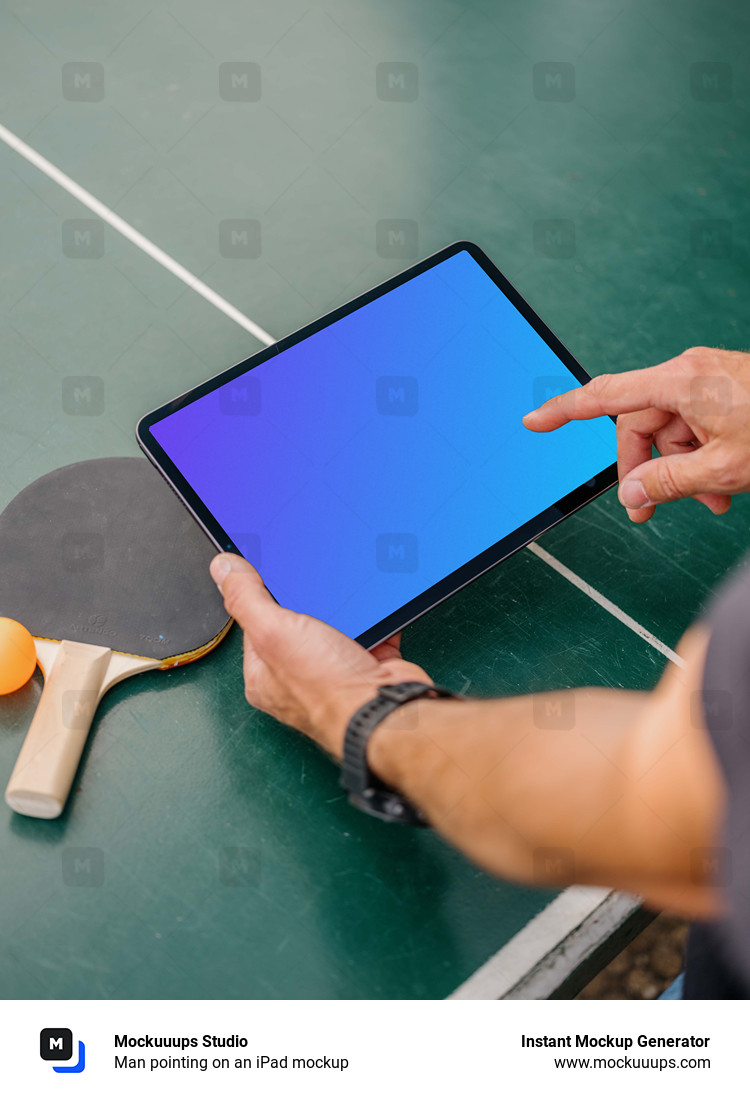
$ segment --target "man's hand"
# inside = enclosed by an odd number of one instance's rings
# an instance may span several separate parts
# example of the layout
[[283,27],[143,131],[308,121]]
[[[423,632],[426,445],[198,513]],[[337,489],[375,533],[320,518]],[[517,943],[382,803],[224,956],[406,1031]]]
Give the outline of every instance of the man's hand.
[[400,658],[399,635],[369,651],[335,629],[314,618],[280,607],[269,593],[255,569],[241,557],[222,553],[211,562],[211,575],[222,593],[228,613],[238,622],[244,633],[244,672],[246,698],[251,705],[306,733],[336,758],[341,756],[344,734],[349,720],[356,710],[375,695],[380,685],[408,681],[433,682],[421,668]]
[[[523,418],[526,428],[545,433],[572,421],[607,415],[617,415],[619,497],[634,522],[643,522],[652,516],[656,504],[693,496],[719,515],[729,508],[732,494],[750,490],[750,354],[697,347],[654,367],[615,375],[601,375],[582,387],[557,396]],[[651,458],[653,445],[662,457]]]
[[[393,724],[387,716],[370,741],[369,761],[377,775],[420,807],[431,824],[462,851],[491,872],[538,885],[571,883],[606,884],[644,896],[651,905],[706,919],[720,914],[720,899],[708,877],[696,878],[694,852],[718,844],[725,805],[720,770],[708,737],[690,712],[701,683],[708,631],[699,628],[679,645],[685,668],[670,667],[657,690],[649,694],[598,688],[567,691],[574,726],[551,733],[537,722],[537,696],[496,699],[423,699],[409,703],[414,721]],[[329,753],[340,758],[347,721],[383,684],[412,680],[432,682],[422,669],[402,660],[394,638],[371,653],[326,624],[278,606],[251,565],[241,558],[222,553],[212,561],[211,574],[223,593],[227,609],[244,630],[246,698],[252,705],[311,735]],[[551,849],[565,854],[559,870],[551,865],[539,856]],[[560,692],[551,698],[559,707]]]

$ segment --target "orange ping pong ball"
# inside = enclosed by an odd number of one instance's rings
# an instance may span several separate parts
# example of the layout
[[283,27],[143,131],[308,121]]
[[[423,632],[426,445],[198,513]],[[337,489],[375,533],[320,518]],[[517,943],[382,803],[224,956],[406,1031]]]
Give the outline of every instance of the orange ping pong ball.
[[37,661],[35,646],[33,637],[23,625],[9,618],[0,617],[0,695],[9,694],[21,688],[33,675]]

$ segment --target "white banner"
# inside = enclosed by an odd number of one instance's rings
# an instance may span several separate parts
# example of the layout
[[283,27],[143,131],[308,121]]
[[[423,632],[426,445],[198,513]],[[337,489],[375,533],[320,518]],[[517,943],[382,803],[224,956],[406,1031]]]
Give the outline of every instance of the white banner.
[[524,1002],[364,1001],[351,1002],[167,1001],[34,1001],[5,1002],[3,1036],[4,1094],[15,1097],[137,1098],[170,1096],[195,1097],[343,1098],[405,1095],[440,1097],[539,1096],[546,1089],[557,1098],[606,1097],[655,1097],[677,1091],[682,1100],[736,1087],[745,1075],[746,1024],[743,1009],[729,1002],[603,1002],[589,1001]]

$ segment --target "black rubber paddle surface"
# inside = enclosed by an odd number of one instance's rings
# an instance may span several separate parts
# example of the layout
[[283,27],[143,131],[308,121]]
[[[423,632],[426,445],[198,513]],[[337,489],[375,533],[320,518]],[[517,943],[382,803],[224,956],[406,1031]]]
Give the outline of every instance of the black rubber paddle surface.
[[229,619],[207,568],[217,550],[149,462],[140,458],[108,458],[76,463],[43,476],[19,493],[0,516],[0,614],[20,621],[36,637],[102,645],[124,653],[166,661],[208,645],[225,627]]

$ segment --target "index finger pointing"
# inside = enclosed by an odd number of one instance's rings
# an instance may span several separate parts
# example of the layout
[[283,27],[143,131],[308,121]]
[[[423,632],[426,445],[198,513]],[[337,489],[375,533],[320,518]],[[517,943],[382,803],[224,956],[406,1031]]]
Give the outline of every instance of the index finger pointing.
[[653,407],[672,412],[677,412],[678,397],[683,387],[680,374],[671,367],[677,361],[672,360],[657,366],[616,374],[602,374],[584,385],[554,397],[523,417],[523,423],[529,430],[544,432],[553,430],[573,420],[583,420],[608,415],[639,411]]

